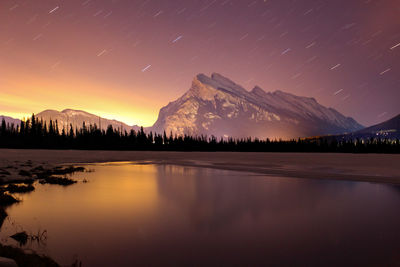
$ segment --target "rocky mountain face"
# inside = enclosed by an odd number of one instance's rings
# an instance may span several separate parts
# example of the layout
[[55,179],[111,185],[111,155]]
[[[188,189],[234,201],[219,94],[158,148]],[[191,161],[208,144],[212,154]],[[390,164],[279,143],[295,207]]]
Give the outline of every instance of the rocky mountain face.
[[66,109],[60,112],[55,110],[46,110],[35,115],[37,118],[42,119],[48,123],[51,119],[53,122],[57,121],[60,133],[64,127],[64,129],[68,130],[72,124],[74,130],[76,128],[80,129],[84,121],[87,128],[90,125],[95,125],[99,128],[106,130],[110,124],[114,129],[121,129],[128,132],[132,129],[137,131],[141,128],[137,126],[130,126],[126,124],[116,120],[109,120],[87,112],[79,110]]
[[175,101],[171,102],[160,110],[158,119],[150,130],[160,133],[164,131],[180,135],[186,134],[191,135],[213,135],[219,137],[232,137],[287,138],[293,138],[309,136],[346,133],[359,130],[364,127],[350,117],[346,117],[334,109],[325,107],[319,104],[314,98],[302,97],[280,91],[266,92],[258,86],[248,91],[222,75],[214,73],[209,77],[203,74],[199,74],[194,78],[191,88],[181,97]]

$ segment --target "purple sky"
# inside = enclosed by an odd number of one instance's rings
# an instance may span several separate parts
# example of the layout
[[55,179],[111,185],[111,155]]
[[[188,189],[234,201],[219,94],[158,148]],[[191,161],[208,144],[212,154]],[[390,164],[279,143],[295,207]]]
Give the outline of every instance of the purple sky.
[[321,104],[332,107],[366,125],[371,125],[400,114],[400,0],[394,0],[172,0],[1,0],[0,8],[0,113],[16,117],[47,109],[80,108],[106,117],[120,119],[128,123],[149,126],[155,121],[160,108],[183,94],[190,87],[193,77],[199,73],[220,72],[249,90],[257,84],[267,91],[281,90],[300,95],[315,97]]

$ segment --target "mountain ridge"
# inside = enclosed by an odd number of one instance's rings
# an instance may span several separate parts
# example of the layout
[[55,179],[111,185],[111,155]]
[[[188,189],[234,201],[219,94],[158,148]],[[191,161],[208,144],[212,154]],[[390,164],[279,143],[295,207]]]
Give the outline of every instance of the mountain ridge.
[[399,139],[400,137],[400,114],[397,115],[383,122],[373,125],[352,133],[352,137],[353,136],[357,138],[372,138],[376,137],[385,138],[394,138]]
[[395,130],[400,131],[400,114],[398,114],[398,115],[383,122],[367,127],[356,132],[359,133],[376,133],[377,131],[388,130]]
[[50,120],[57,121],[59,131],[65,130],[69,130],[71,124],[74,130],[76,128],[80,129],[85,121],[86,126],[95,125],[105,131],[110,124],[114,129],[118,129],[123,131],[138,130],[141,128],[137,125],[131,126],[119,121],[115,120],[106,119],[94,114],[81,110],[69,109],[65,109],[60,112],[56,110],[51,109],[47,109],[35,115],[38,119],[43,119],[43,121],[49,122]]
[[[352,118],[346,117],[334,109],[322,106],[314,98],[297,96],[283,91],[265,92],[261,87],[255,86],[250,92],[231,80],[218,73],[214,73],[209,77],[204,74],[196,75],[189,90],[176,100],[161,108],[157,121],[151,128],[155,132],[165,131],[180,135],[197,135],[204,134],[217,136],[244,137],[250,136],[264,138],[295,138],[303,136],[352,132],[364,128]],[[246,128],[240,129],[239,125]]]

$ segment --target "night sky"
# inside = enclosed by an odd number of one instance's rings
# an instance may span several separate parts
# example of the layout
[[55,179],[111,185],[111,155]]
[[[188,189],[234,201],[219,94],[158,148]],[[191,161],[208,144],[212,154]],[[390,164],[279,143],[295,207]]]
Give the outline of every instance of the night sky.
[[181,96],[190,86],[194,76],[199,73],[220,72],[249,90],[257,84],[267,91],[281,90],[300,95],[315,97],[321,104],[332,107],[367,126],[390,118],[400,113],[400,0],[175,0],[0,0],[0,114],[19,118],[48,109],[72,108],[85,110],[105,117],[118,119],[128,123],[149,126],[153,124],[161,107]]

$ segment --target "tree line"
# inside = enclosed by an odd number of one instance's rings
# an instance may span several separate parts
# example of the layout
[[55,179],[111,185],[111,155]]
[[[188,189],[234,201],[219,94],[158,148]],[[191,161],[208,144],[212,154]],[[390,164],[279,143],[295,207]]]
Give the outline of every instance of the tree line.
[[391,139],[371,138],[366,140],[362,139],[347,139],[340,140],[330,137],[329,139],[324,137],[308,139],[276,140],[252,138],[218,138],[214,136],[193,136],[185,135],[181,136],[164,133],[144,132],[143,127],[138,131],[130,130],[129,132],[114,128],[110,125],[106,130],[101,129],[96,125],[88,125],[84,123],[80,129],[73,128],[71,123],[68,129],[64,128],[59,132],[58,122],[50,120],[48,123],[33,116],[29,119],[21,121],[19,125],[7,124],[3,118],[0,129],[0,148],[43,149],[71,149],[94,150],[143,150],[166,151],[230,151],[253,152],[330,152],[353,153],[400,153],[400,139]]

